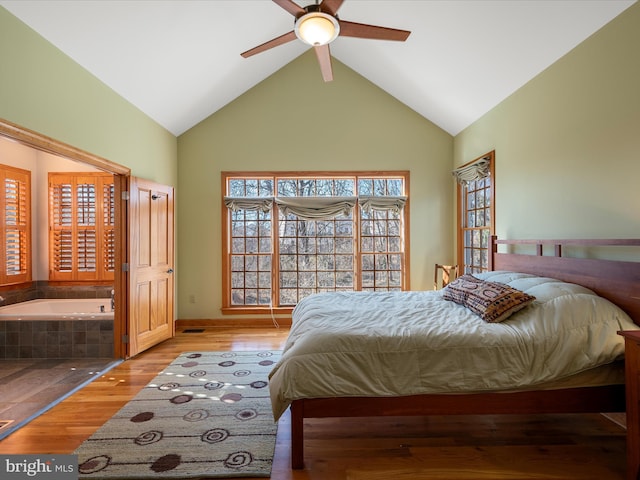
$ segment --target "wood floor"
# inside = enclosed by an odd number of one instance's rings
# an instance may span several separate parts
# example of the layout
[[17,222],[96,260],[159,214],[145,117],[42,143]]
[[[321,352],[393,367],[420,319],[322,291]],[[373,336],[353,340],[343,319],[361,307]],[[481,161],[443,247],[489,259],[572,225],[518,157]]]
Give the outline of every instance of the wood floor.
[[[602,415],[541,415],[537,416],[481,416],[417,417],[377,419],[332,419],[310,420],[305,423],[306,447],[305,456],[306,470],[292,472],[289,468],[289,420],[287,415],[280,421],[272,479],[283,480],[410,480],[488,480],[524,480],[534,479],[557,480],[621,480],[625,478],[625,430]],[[212,329],[199,333],[178,333],[176,337],[117,366],[105,375],[74,394],[43,415],[0,442],[0,454],[70,453],[116,412],[165,366],[183,351],[196,351],[281,349],[288,332],[286,328]]]

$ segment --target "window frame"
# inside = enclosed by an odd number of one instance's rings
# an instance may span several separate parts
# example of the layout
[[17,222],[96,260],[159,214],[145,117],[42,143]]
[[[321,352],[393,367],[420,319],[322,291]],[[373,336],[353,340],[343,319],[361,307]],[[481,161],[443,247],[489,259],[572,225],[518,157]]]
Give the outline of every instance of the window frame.
[[[410,221],[409,199],[410,171],[248,171],[222,171],[221,176],[221,188],[222,282],[222,306],[221,311],[225,314],[286,314],[291,312],[295,306],[231,305],[231,277],[230,228],[231,216],[224,202],[224,197],[227,192],[229,179],[242,177],[254,179],[267,178],[274,178],[274,187],[277,191],[278,179],[303,178],[354,178],[357,187],[358,178],[378,178],[399,177],[403,179],[404,195],[407,199],[404,208],[404,214],[401,224],[401,232],[403,244],[401,290],[410,290],[409,278],[410,252]],[[361,215],[354,215],[354,288],[359,292],[362,288],[361,272],[362,270],[360,249]],[[272,240],[273,257],[271,273],[271,286],[277,286],[279,275],[279,262],[274,260],[279,257],[278,237],[274,234],[279,230],[278,207],[274,204],[273,210],[276,214],[272,221]],[[272,288],[272,297],[278,298],[278,288]],[[354,210],[361,207],[356,203]]]
[[489,224],[482,227],[468,227],[465,220],[468,218],[467,186],[457,182],[456,192],[458,205],[457,212],[457,260],[459,275],[467,273],[478,273],[478,270],[469,271],[465,262],[465,233],[468,231],[478,230],[488,232],[486,249],[481,245],[480,250],[485,250],[486,265],[481,265],[481,271],[488,271],[488,257],[491,253],[490,237],[495,234],[495,192],[496,188],[495,175],[495,151],[491,151],[461,166],[463,168],[485,158],[489,160],[489,173],[488,177],[491,182],[490,187],[489,198],[490,204],[488,210],[489,210],[490,220]]
[[[3,246],[3,253],[0,260],[0,286],[10,286],[14,287],[21,284],[27,284],[32,282],[32,265],[31,208],[32,193],[31,182],[31,171],[22,169],[4,164],[0,166],[0,176],[3,186],[2,194],[4,207],[0,213],[0,242]],[[22,214],[18,213],[18,217],[24,217],[24,220],[18,225],[12,225],[12,229],[21,232],[20,237],[24,239],[24,246],[20,248],[19,253],[22,273],[11,275],[7,274],[7,250],[8,246],[7,232],[9,228],[7,224],[6,210],[7,200],[6,180],[9,178],[24,184],[24,192],[17,198],[15,203],[24,205],[18,205],[18,210],[25,209]]]

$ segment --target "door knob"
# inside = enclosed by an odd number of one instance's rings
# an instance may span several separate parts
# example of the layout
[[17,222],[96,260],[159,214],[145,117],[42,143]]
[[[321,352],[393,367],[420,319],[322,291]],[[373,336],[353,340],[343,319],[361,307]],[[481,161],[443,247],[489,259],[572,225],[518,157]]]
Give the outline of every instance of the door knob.
[[171,268],[169,268],[166,273],[170,274],[173,273],[173,269]]

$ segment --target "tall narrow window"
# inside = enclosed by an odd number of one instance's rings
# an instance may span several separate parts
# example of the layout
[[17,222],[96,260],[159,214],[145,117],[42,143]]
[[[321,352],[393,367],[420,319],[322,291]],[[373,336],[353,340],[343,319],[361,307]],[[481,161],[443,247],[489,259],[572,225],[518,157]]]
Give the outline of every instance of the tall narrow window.
[[494,231],[495,208],[494,161],[494,153],[493,151],[453,171],[458,183],[458,262],[461,266],[460,271],[464,273],[478,273],[488,270],[490,238]]
[[223,215],[225,255],[225,308],[237,311],[242,308],[292,308],[303,298],[313,293],[333,291],[378,290],[401,290],[407,288],[405,238],[407,238],[405,206],[408,172],[336,174],[325,175],[283,172],[276,174],[249,174],[223,173],[226,208]]
[[50,219],[49,257],[50,269],[49,279],[53,281],[113,281],[115,266],[115,234],[114,230],[115,218],[114,185],[112,175],[99,173],[49,173]]
[[7,166],[0,165],[0,179],[2,186],[3,207],[0,213],[0,242],[3,247],[3,254],[0,263],[0,285],[12,285],[31,281],[31,175],[29,171]]

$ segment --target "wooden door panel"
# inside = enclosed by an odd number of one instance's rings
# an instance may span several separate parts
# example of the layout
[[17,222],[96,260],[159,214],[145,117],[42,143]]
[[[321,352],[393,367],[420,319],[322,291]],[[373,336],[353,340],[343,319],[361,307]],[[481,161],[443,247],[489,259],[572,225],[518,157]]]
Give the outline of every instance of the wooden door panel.
[[[158,313],[156,317],[158,324],[155,326],[159,326],[163,321],[163,316],[160,312],[166,312],[168,308],[169,292],[169,282],[166,278],[158,280],[155,286],[157,290],[156,295],[156,300],[154,303]],[[171,292],[171,296],[174,294]]]
[[147,267],[151,266],[152,262],[151,256],[152,252],[151,223],[151,190],[142,188],[137,191],[138,218],[136,219],[138,224],[137,234],[138,252],[136,259],[136,267]]
[[[169,196],[163,192],[157,192],[154,204],[158,211],[156,229],[158,234],[156,238],[159,239],[166,238],[169,234],[170,226],[168,222],[172,215],[170,214],[169,201]],[[170,246],[165,242],[160,242],[156,243],[155,254],[156,256],[155,261],[157,265],[168,266],[173,263],[172,259],[170,257]]]
[[137,330],[138,334],[142,334],[151,330],[151,300],[152,296],[151,291],[151,282],[146,282],[142,283],[138,282],[136,288],[135,315],[137,318]]
[[132,305],[130,309],[130,339],[129,352],[131,356],[175,335],[174,312],[174,292],[173,271],[174,259],[173,188],[141,179],[132,178],[130,185],[130,292]]

